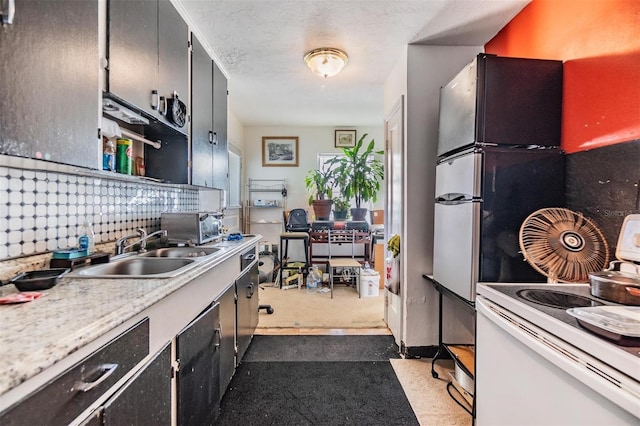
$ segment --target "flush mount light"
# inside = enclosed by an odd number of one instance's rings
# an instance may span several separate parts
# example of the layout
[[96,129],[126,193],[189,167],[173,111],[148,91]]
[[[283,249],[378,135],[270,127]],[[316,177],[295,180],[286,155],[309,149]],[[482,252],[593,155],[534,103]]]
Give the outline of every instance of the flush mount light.
[[311,70],[311,71],[320,76],[326,78],[331,77],[339,73],[348,63],[348,56],[344,51],[334,48],[318,48],[320,49],[315,49],[305,54],[304,61]]

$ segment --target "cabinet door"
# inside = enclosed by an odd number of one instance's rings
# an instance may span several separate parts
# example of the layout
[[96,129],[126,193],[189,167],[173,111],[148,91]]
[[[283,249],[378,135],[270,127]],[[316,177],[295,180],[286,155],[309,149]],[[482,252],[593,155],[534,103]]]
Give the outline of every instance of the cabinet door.
[[221,334],[220,357],[220,389],[221,395],[223,395],[233,376],[235,369],[235,339],[236,317],[235,283],[232,283],[225,293],[218,300],[220,304],[220,318]]
[[212,93],[213,89],[212,70],[213,62],[204,48],[197,38],[192,34],[192,91],[191,98],[192,102],[191,123],[192,185],[212,186],[212,168],[213,164],[212,155],[213,151],[210,136],[212,129]]
[[[158,7],[159,28],[158,32],[159,62],[158,90],[160,95],[169,98],[173,97],[173,91],[177,92],[181,101],[188,105],[189,101],[188,94],[188,64],[189,58],[188,43],[189,31],[186,23],[169,0],[159,0]],[[186,124],[182,130],[186,133]],[[165,116],[162,121],[166,121]]]
[[149,345],[149,319],[145,318],[75,365],[9,409],[0,414],[0,426],[21,425],[67,425],[87,409],[107,392],[121,379],[148,355]]
[[0,154],[42,159],[96,169],[101,166],[98,133],[99,80],[98,69],[98,0],[86,1],[62,0],[53,2],[48,0],[16,1],[15,22],[11,25],[5,25],[0,28],[0,85],[2,92],[0,99]]
[[237,303],[237,343],[238,349],[237,358],[237,363],[240,362],[249,345],[254,332],[258,323],[258,310],[259,306],[258,297],[259,272],[258,267],[258,263],[254,262],[251,267],[244,272],[236,281]]
[[219,371],[220,355],[220,335],[219,304],[215,303],[201,314],[176,336],[176,352],[178,359],[179,369],[177,374],[178,404],[178,425],[206,425],[213,424],[219,413],[220,401],[220,375]]
[[157,116],[156,108],[152,107],[152,90],[158,90],[158,5],[157,1],[109,0],[108,17],[108,55],[109,59],[108,72],[108,91],[131,104],[152,115]]
[[213,130],[216,142],[213,148],[213,188],[228,190],[228,162],[227,139],[227,93],[228,87],[226,78],[222,72],[214,62],[213,65]]
[[105,404],[102,413],[102,424],[107,425],[142,424],[171,425],[171,347],[168,343],[146,366],[115,395]]

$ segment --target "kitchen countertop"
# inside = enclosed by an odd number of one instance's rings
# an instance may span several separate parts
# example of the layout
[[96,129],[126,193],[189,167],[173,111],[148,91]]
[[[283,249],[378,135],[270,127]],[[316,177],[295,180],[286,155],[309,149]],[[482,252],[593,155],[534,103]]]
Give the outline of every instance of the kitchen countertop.
[[[225,241],[211,246],[224,247],[224,252],[173,278],[142,278],[92,279],[63,276],[55,287],[42,291],[43,296],[31,302],[11,305],[0,305],[0,360],[0,396],[118,326],[185,285],[195,278],[260,241],[261,236],[255,235],[239,241]],[[0,297],[18,292],[14,285],[0,286]]]

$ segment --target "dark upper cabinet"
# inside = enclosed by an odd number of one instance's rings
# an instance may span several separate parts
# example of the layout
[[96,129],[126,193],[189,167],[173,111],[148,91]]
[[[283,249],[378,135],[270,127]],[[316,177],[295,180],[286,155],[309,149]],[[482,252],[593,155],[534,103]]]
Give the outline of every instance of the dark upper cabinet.
[[101,164],[97,147],[99,142],[98,133],[99,80],[98,65],[98,1],[50,0],[32,0],[16,3],[14,24],[0,27],[0,85],[2,93],[0,97],[0,154],[42,159],[96,169]]
[[213,89],[212,69],[213,63],[205,49],[192,33],[192,59],[191,128],[192,172],[192,184],[202,186],[212,186],[213,150],[213,125],[212,121],[213,113],[212,95]]
[[[158,40],[159,56],[158,60],[159,66],[159,94],[168,98],[172,97],[175,90],[181,99],[188,106],[189,77],[188,73],[189,51],[189,31],[186,23],[169,0],[159,0],[158,4],[159,16],[159,29]],[[185,124],[184,132],[188,131]]]
[[212,60],[196,36],[192,34],[192,91],[191,95],[192,105],[191,111],[192,184],[202,186],[220,189],[227,189],[228,183],[227,123],[227,81],[224,75]]
[[108,92],[147,113],[153,117],[186,133],[186,125],[182,128],[174,125],[165,117],[161,97],[170,99],[176,91],[181,101],[188,105],[188,27],[169,0],[144,1],[110,0],[108,10]]
[[213,187],[220,189],[228,189],[228,158],[227,125],[227,95],[228,87],[226,77],[214,62],[213,67],[213,130],[214,134],[213,167]]

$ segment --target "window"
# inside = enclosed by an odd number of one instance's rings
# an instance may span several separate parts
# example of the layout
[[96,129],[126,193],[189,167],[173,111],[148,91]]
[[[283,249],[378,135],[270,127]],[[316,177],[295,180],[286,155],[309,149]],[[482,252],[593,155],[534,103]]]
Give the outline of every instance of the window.
[[318,163],[318,170],[322,170],[326,169],[325,163],[326,165],[326,163],[334,158],[343,158],[345,154],[337,153],[319,153],[317,157]]
[[229,186],[228,207],[233,208],[241,208],[241,163],[242,159],[239,150],[235,149],[233,146],[229,145],[228,155],[229,153]]

